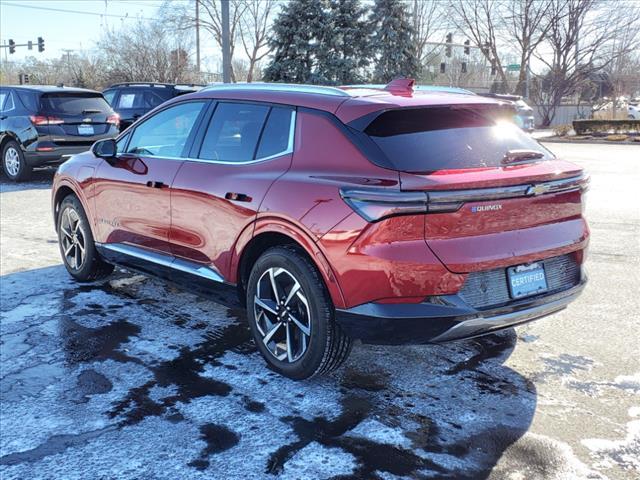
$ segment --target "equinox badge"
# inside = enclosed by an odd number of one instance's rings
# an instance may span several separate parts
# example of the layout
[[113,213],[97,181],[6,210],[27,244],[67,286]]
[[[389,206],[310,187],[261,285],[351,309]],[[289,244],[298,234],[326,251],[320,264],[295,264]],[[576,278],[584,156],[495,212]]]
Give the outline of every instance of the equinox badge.
[[502,204],[493,204],[491,205],[483,205],[475,206],[471,207],[471,212],[474,213],[482,212],[487,211],[497,211],[502,209]]

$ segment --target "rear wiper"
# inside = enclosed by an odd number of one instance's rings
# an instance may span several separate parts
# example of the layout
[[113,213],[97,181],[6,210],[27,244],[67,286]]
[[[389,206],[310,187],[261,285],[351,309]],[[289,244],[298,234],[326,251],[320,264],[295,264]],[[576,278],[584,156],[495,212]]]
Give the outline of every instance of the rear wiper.
[[505,154],[502,160],[502,164],[509,164],[528,161],[542,158],[546,155],[544,153],[538,150],[516,149],[514,150],[508,150]]
[[81,112],[84,114],[91,113],[101,113],[101,110],[97,109],[85,109]]

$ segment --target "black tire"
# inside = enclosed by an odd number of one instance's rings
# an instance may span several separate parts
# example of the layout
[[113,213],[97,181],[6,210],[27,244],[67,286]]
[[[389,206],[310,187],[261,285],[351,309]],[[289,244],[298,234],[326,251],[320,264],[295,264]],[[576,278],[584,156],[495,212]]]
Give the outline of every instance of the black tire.
[[[256,345],[271,368],[282,375],[295,380],[302,380],[313,376],[326,374],[338,368],[348,357],[353,343],[335,321],[333,304],[323,281],[317,269],[305,255],[297,249],[289,246],[272,248],[263,253],[252,267],[247,286],[247,312],[250,326]],[[259,290],[261,297],[270,296],[274,292],[269,281],[264,294],[262,288],[269,279],[269,270],[278,272],[287,282],[298,282],[300,295],[289,295],[292,288],[276,287],[284,292],[280,297],[290,296],[291,313],[298,317],[298,323],[286,318],[288,312],[283,312],[284,306],[279,305],[280,313],[276,314],[256,305],[255,299]],[[278,335],[286,337],[286,330],[291,328],[291,338],[295,340],[297,333],[298,341],[304,334],[299,322],[309,329],[309,335],[305,336],[306,350],[299,349],[294,353],[300,353],[300,357],[278,359],[276,354],[279,350],[277,346],[270,347],[263,340],[267,338],[265,324],[267,320],[275,319],[274,326],[283,314],[281,329],[268,340]],[[289,342],[284,338],[287,355],[289,351]],[[306,311],[310,314],[306,322]]]
[[16,141],[10,140],[4,146],[2,150],[2,169],[9,180],[16,182],[26,181],[31,177],[32,169],[26,162],[21,148]]
[[[79,282],[91,282],[106,277],[113,272],[114,266],[103,261],[96,249],[89,222],[79,199],[74,195],[68,195],[61,203],[56,224],[60,250],[63,262],[70,275]],[[81,245],[84,249],[84,253],[82,253]]]

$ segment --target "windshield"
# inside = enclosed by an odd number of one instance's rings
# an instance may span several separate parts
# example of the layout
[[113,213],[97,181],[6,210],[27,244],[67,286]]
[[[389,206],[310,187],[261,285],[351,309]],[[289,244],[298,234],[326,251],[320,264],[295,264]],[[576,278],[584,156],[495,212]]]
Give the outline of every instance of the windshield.
[[42,110],[51,113],[77,115],[89,113],[103,113],[107,114],[111,112],[111,108],[101,94],[87,92],[89,93],[64,93],[46,94],[41,97],[41,102]]
[[506,152],[517,150],[532,150],[542,152],[541,158],[531,158],[531,162],[554,158],[552,154],[535,140],[509,120],[514,111],[492,106],[456,106],[449,106],[391,110],[381,114],[364,130],[378,146],[397,170],[416,173],[425,173],[441,170],[448,170],[503,166]]

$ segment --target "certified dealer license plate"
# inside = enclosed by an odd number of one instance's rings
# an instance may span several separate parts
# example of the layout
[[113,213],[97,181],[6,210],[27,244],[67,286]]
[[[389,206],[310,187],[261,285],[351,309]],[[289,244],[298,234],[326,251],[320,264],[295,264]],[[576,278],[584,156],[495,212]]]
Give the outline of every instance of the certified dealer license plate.
[[532,264],[515,266],[507,269],[507,274],[510,292],[512,298],[520,298],[541,293],[547,290],[547,285],[544,267],[541,263],[537,262]]

